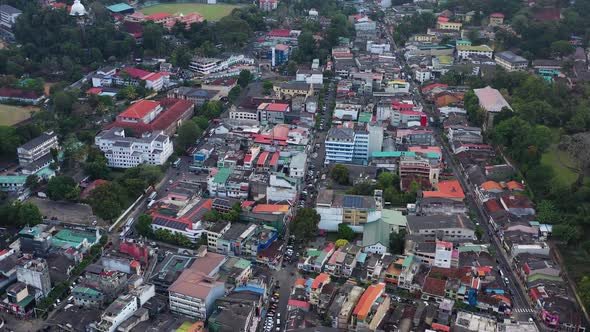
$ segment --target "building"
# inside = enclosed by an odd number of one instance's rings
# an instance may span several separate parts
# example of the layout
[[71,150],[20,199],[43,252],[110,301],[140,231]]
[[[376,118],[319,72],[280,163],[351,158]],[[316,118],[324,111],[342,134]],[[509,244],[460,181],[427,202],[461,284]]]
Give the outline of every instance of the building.
[[357,327],[357,329],[364,327],[371,331],[375,331],[379,325],[381,321],[385,316],[389,309],[390,299],[387,295],[383,296],[385,291],[385,283],[380,283],[375,285],[370,285],[365,291],[359,300],[353,312],[352,319],[352,325]]
[[425,68],[419,68],[414,71],[415,79],[418,82],[422,84],[427,81],[431,80],[432,76],[431,70],[427,68],[423,67]]
[[173,152],[173,146],[169,136],[165,135],[160,132],[144,133],[140,138],[126,137],[124,128],[114,127],[113,128],[103,131],[95,137],[95,143],[100,150],[105,154],[109,167],[120,168],[129,168],[137,166],[141,164],[158,165],[164,164]]
[[501,13],[495,12],[496,13],[491,13],[489,17],[489,23],[487,23],[491,26],[495,26],[502,25],[504,22],[505,15]]
[[288,62],[290,54],[290,46],[283,44],[277,44],[269,49],[268,52],[267,57],[271,59],[271,63],[272,67],[279,66],[284,64]]
[[215,301],[224,295],[225,289],[224,283],[217,280],[217,275],[223,263],[227,260],[226,256],[214,253],[209,253],[205,250],[201,250],[190,268],[183,271],[175,282],[168,288],[170,310],[174,313],[196,319],[205,321],[213,311]]
[[345,223],[357,232],[362,232],[364,224],[375,222],[382,217],[382,205],[379,197],[362,196],[339,194],[335,194],[333,190],[320,190],[316,203],[316,210],[320,216],[319,228],[328,231],[336,231],[340,223]]
[[[462,27],[462,23],[460,22],[452,22],[443,20],[439,20],[437,23],[437,24],[436,28],[442,30],[447,30],[460,31]],[[439,19],[441,18],[440,16]]]
[[262,103],[257,107],[258,116],[257,120],[263,123],[267,123],[278,124],[285,122],[285,113],[290,112],[290,108],[289,104],[273,103]]
[[165,135],[171,136],[175,134],[177,129],[183,121],[190,119],[194,112],[195,105],[190,100],[172,99],[163,99],[159,101],[145,100],[137,101],[116,117],[116,121],[108,126],[113,127],[117,127],[125,129],[129,129],[136,135],[153,132],[160,131]]
[[486,57],[491,59],[493,56],[493,49],[486,45],[475,46],[469,45],[457,45],[456,47],[457,55],[459,59],[467,59],[473,56],[481,56]]
[[486,114],[486,120],[484,124],[484,128],[491,128],[493,125],[493,119],[494,115],[501,112],[505,108],[509,110],[512,110],[511,106],[508,103],[497,89],[494,89],[488,86],[480,89],[474,89],[474,93],[478,98],[479,102],[479,106],[485,110]]
[[319,85],[323,84],[323,73],[321,70],[307,69],[298,69],[296,73],[296,81],[300,82],[304,82],[310,84],[314,84]]
[[8,30],[12,30],[12,29],[16,23],[16,19],[22,14],[22,11],[9,5],[2,4],[0,7],[0,27]]
[[151,298],[155,295],[155,289],[154,285],[144,285],[132,290],[129,294],[121,295],[112,303],[106,309],[101,316],[101,320],[95,327],[98,332],[113,332],[118,330],[122,330],[117,328],[124,322],[131,317]]
[[375,222],[365,224],[363,231],[362,245],[364,251],[379,254],[383,254],[389,251],[389,237],[391,233],[399,233],[400,230],[405,230],[407,223],[406,217],[399,211],[388,209],[383,209],[381,218]]
[[271,11],[277,8],[279,1],[280,0],[258,0],[259,2],[259,8],[264,11]]
[[254,63],[254,59],[250,58],[240,54],[241,55],[231,55],[226,59],[210,58],[196,57],[192,59],[189,65],[189,69],[201,75],[208,75],[219,72],[229,69],[233,66],[242,64],[253,65]]
[[33,91],[19,89],[5,88],[0,88],[0,102],[5,102],[12,103],[17,102],[17,103],[37,105],[43,100],[44,94]]
[[325,164],[336,163],[344,163],[367,164],[370,156],[372,152],[381,150],[383,139],[383,128],[377,125],[369,124],[363,125],[356,125],[352,127],[332,127],[328,132],[325,142],[326,151]]
[[218,91],[214,90],[201,89],[188,87],[177,87],[167,92],[167,98],[181,99],[190,101],[194,103],[196,107],[199,107],[213,98],[218,94]]
[[73,300],[75,305],[85,307],[89,307],[100,308],[104,303],[104,295],[101,291],[91,287],[80,285],[76,285],[72,291]]
[[[106,80],[108,86],[108,82],[118,86],[139,86],[141,82],[145,82],[145,88],[154,90],[156,92],[167,86],[169,82],[169,72],[150,72],[131,67],[127,67],[116,73],[110,80]],[[95,81],[93,76],[93,85]],[[94,85],[92,86],[96,87],[98,86]]]
[[24,257],[19,260],[17,268],[17,281],[21,282],[35,289],[35,298],[42,298],[49,294],[51,290],[51,282],[49,272],[49,267],[45,259],[41,258],[29,259],[28,257]]
[[291,160],[289,166],[289,176],[295,178],[303,178],[305,175],[306,168],[307,162],[307,154],[303,152],[299,152],[301,153],[297,153],[291,157]]
[[407,216],[408,226],[408,234],[413,235],[418,235],[422,236],[426,239],[430,239],[434,241],[436,239],[446,241],[457,242],[464,241],[469,242],[475,240],[474,228],[470,219],[464,215],[434,215],[432,216]]
[[431,159],[414,154],[414,155],[401,156],[399,162],[399,175],[402,180],[401,183],[402,189],[404,189],[404,179],[408,179],[410,182],[414,180],[421,181],[427,181],[430,185],[435,186],[439,183],[439,176],[441,171],[439,163],[435,162]]
[[51,149],[59,150],[59,145],[58,138],[56,133],[52,131],[48,131],[35,138],[29,141],[21,146],[17,148],[18,159],[21,166],[26,166],[32,164],[37,161],[47,156],[47,155],[51,156]]
[[498,65],[506,70],[510,72],[514,71],[518,71],[525,70],[528,66],[528,60],[522,57],[517,55],[510,51],[506,51],[504,52],[500,52],[495,54],[495,60]]

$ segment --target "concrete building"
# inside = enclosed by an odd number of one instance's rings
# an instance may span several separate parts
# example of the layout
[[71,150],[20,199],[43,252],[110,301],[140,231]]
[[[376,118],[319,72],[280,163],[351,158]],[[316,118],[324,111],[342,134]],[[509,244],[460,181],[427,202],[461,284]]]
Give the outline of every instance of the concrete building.
[[290,108],[289,104],[273,103],[263,103],[258,106],[257,111],[258,115],[257,120],[263,123],[281,124],[285,122],[285,113],[290,112]]
[[199,251],[195,260],[189,269],[184,270],[175,282],[168,288],[170,310],[174,313],[196,319],[205,321],[213,311],[215,301],[224,295],[225,289],[224,283],[217,280],[217,275],[223,263],[227,260],[226,256],[214,253],[209,253],[205,250]]
[[51,283],[48,265],[44,258],[32,258],[24,257],[19,260],[17,268],[17,280],[35,289],[35,298],[41,298],[46,296],[51,291]]
[[0,26],[8,30],[12,30],[16,22],[16,20],[22,13],[22,11],[9,5],[2,4],[4,5],[0,5]]
[[155,295],[155,289],[154,285],[144,285],[132,290],[129,294],[121,295],[112,303],[106,309],[101,316],[101,320],[96,326],[96,330],[100,332],[112,332],[117,331],[119,326],[125,321],[131,317],[151,298]]
[[357,125],[353,127],[334,127],[329,130],[326,138],[325,145],[326,149],[325,164],[336,163],[347,163],[366,164],[372,151],[380,151],[383,140],[383,128],[377,125],[368,125]]
[[522,57],[517,55],[510,51],[506,51],[504,52],[500,52],[495,54],[495,60],[498,65],[506,70],[510,72],[514,71],[518,71],[525,70],[528,66],[528,60]]
[[408,235],[417,235],[422,236],[426,239],[436,240],[435,239],[446,241],[455,242],[467,241],[467,242],[476,240],[473,224],[469,218],[464,215],[435,215],[433,216],[407,216],[408,226]]
[[316,206],[316,210],[320,216],[319,228],[328,231],[336,231],[340,223],[345,223],[357,232],[362,232],[365,224],[375,222],[382,217],[382,203],[378,198],[366,196],[336,194],[331,190],[322,190],[318,195]]
[[307,161],[307,154],[303,152],[301,152],[292,156],[291,159],[289,166],[289,176],[295,178],[302,178],[305,176]]
[[58,140],[57,133],[51,131],[47,131],[41,135],[31,140],[17,148],[18,159],[21,166],[26,166],[33,163],[38,160],[50,154],[52,149],[59,149],[59,144]]
[[494,115],[501,112],[505,108],[512,110],[511,106],[508,103],[498,90],[489,86],[479,89],[474,89],[474,93],[478,98],[480,107],[485,110],[486,114],[486,118],[484,124],[484,128],[491,128],[493,125],[493,121]]
[[124,129],[118,127],[114,127],[104,131],[95,137],[95,143],[104,154],[108,162],[108,166],[116,168],[129,168],[137,166],[141,164],[158,165],[164,164],[173,152],[173,146],[172,142],[168,136],[158,132],[146,133],[140,138],[129,137],[125,137]]
[[486,57],[491,59],[493,56],[493,52],[494,52],[492,48],[486,45],[475,46],[469,45],[457,45],[456,47],[457,55],[459,59],[467,59],[474,55]]
[[264,11],[270,11],[276,9],[278,5],[279,1],[280,0],[258,0],[259,2],[259,8]]

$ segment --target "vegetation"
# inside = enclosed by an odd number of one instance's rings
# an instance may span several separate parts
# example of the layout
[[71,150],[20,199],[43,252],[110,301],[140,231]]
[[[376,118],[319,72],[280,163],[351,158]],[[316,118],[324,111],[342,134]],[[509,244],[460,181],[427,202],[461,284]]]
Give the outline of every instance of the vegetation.
[[343,223],[342,223],[338,225],[338,238],[343,239],[349,242],[354,239],[355,235],[355,234],[351,227]]
[[341,164],[337,164],[331,169],[330,174],[330,176],[332,180],[341,185],[348,185],[349,183],[349,171],[347,167],[345,165]]
[[171,14],[182,13],[185,15],[196,12],[202,15],[207,20],[215,21],[220,19],[225,16],[229,15],[231,11],[239,7],[234,5],[221,4],[209,5],[211,4],[193,3],[163,3],[143,8],[141,12],[147,15],[163,12]]
[[32,226],[42,223],[42,216],[37,206],[29,202],[22,203],[18,201],[17,201],[0,206],[0,225],[7,227],[22,227],[27,225]]
[[320,220],[320,216],[314,209],[310,208],[305,208],[298,210],[297,214],[290,223],[290,232],[295,236],[298,241],[302,242],[306,242],[316,237],[319,229],[318,226]]
[[390,253],[395,255],[398,254],[403,254],[403,252],[405,244],[405,236],[406,234],[404,229],[400,229],[400,231],[396,233],[394,232],[390,233],[389,238],[389,249]]
[[160,241],[184,247],[194,247],[193,243],[184,235],[179,233],[173,233],[168,230],[159,229],[154,232],[151,226],[152,222],[152,217],[143,213],[138,219],[138,220],[135,224],[135,229],[140,235],[145,237],[149,239]]
[[80,189],[78,185],[75,180],[71,177],[63,175],[59,175],[61,176],[56,176],[50,179],[47,186],[47,194],[50,199],[58,201],[64,200],[75,201],[77,200],[80,193]]
[[347,193],[357,195],[372,196],[377,189],[382,190],[384,202],[393,206],[405,207],[407,203],[414,203],[418,192],[421,189],[419,184],[414,181],[411,182],[409,187],[404,191],[400,190],[400,178],[398,174],[387,172],[383,172],[377,176],[377,184],[365,183],[359,183],[347,191]]

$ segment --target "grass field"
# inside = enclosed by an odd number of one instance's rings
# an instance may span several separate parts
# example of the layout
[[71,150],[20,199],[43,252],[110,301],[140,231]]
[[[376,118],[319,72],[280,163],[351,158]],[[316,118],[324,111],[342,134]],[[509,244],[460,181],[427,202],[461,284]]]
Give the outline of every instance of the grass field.
[[220,4],[211,5],[199,3],[167,3],[146,7],[140,10],[142,13],[148,15],[160,12],[164,12],[170,14],[181,13],[185,15],[196,12],[202,15],[206,20],[215,21],[220,19],[225,16],[229,15],[233,9],[237,8],[240,6]]
[[11,126],[21,122],[30,118],[33,112],[37,111],[39,108],[28,106],[16,106],[0,104],[0,125],[5,126]]
[[577,180],[578,174],[576,170],[578,166],[575,159],[574,159],[565,151],[559,150],[556,144],[554,144],[542,155],[541,164],[551,167],[554,171],[555,176],[555,180],[564,185],[570,185]]

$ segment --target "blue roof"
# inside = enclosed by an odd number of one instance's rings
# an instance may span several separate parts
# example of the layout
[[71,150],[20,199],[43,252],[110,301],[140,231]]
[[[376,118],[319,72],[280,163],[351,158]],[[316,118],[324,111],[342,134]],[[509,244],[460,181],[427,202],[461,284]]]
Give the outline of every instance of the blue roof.
[[373,152],[371,156],[373,158],[398,158],[404,156],[416,156],[416,152],[406,151],[376,151],[378,152]]
[[361,252],[358,257],[357,260],[357,262],[362,263],[360,264],[364,263],[367,257],[367,253]]
[[109,11],[117,13],[130,10],[134,10],[135,9],[131,6],[125,3],[119,3],[107,7],[107,8]]
[[242,287],[238,287],[233,290],[237,292],[244,291],[248,291],[257,293],[262,294],[264,294],[264,290],[260,288],[256,287],[249,286],[246,286]]
[[361,208],[363,205],[363,198],[364,197],[347,195],[343,197],[343,206],[346,207]]

